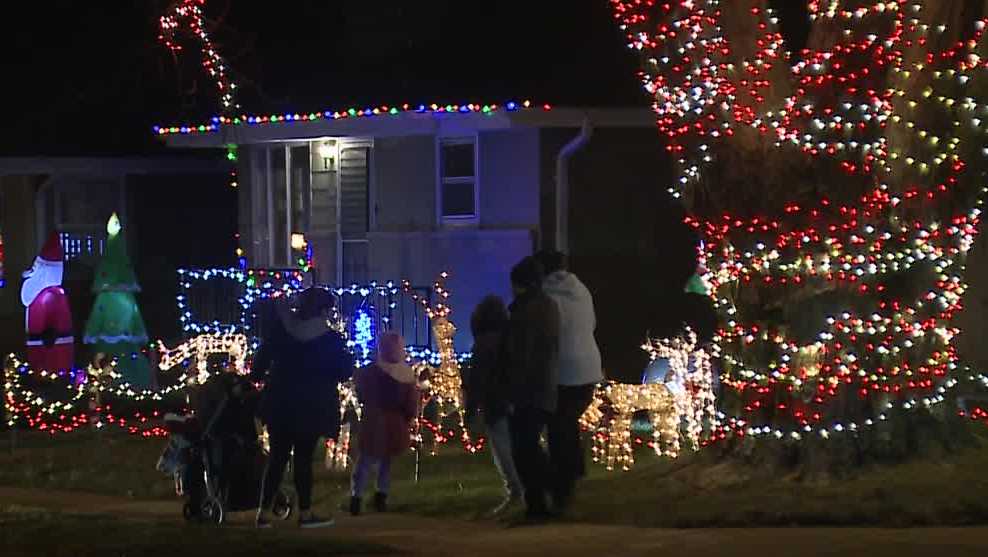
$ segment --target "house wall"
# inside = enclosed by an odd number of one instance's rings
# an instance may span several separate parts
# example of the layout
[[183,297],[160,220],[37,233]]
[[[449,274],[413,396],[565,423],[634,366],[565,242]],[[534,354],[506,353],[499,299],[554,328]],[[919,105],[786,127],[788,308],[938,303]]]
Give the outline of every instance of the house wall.
[[[370,231],[368,235],[367,275],[371,279],[382,281],[407,279],[417,286],[428,286],[444,271],[452,272],[450,302],[459,317],[458,349],[467,350],[472,342],[466,322],[472,309],[487,293],[510,297],[508,274],[511,267],[532,251],[539,221],[540,138],[538,130],[515,130],[483,131],[477,135],[479,222],[466,227],[443,227],[437,216],[437,137],[432,135],[374,138],[371,160]],[[266,200],[256,197],[264,194],[263,161],[257,160],[259,151],[253,147],[242,151],[239,210],[241,235],[250,240],[252,264],[261,264],[267,260]],[[313,225],[320,229],[310,231],[321,282],[333,282],[334,276],[335,251],[326,246],[335,243],[335,234],[318,219],[313,217]],[[328,174],[312,173],[313,207],[323,207],[319,214],[327,214],[323,203],[316,198],[325,193],[335,207],[335,184]],[[319,265],[319,260],[330,261],[330,265]]]
[[32,265],[37,252],[36,243],[36,233],[35,190],[42,177],[34,176],[18,176],[0,176],[0,232],[3,236],[5,288],[0,289],[0,319],[4,325],[0,330],[0,349],[5,355],[12,352],[23,353],[24,333],[24,309],[20,300],[21,274]]
[[431,231],[436,228],[436,157],[434,136],[410,136],[391,138],[379,138],[375,140],[373,155],[374,175],[372,179],[374,191],[372,213],[377,225],[372,227],[375,232],[412,232]]
[[452,273],[448,285],[451,295],[450,302],[459,330],[456,341],[458,351],[468,351],[473,341],[469,331],[469,314],[485,295],[494,294],[510,299],[509,273],[512,266],[532,251],[535,233],[538,227],[539,137],[536,130],[482,131],[478,137],[479,225],[444,228],[437,221],[437,148],[435,135],[376,139],[374,153],[374,192],[376,225],[369,236],[369,274],[381,280],[408,280],[417,285],[429,285],[444,271]]
[[480,218],[481,228],[493,229],[500,228],[513,228],[538,230],[539,214],[539,132],[535,129],[517,129],[513,130],[482,132],[479,137],[480,161],[479,169],[480,179]]
[[430,286],[443,271],[451,273],[446,285],[450,293],[449,304],[453,311],[451,319],[458,329],[455,341],[458,352],[470,350],[472,339],[469,328],[469,317],[473,309],[485,295],[500,295],[507,302],[511,300],[509,273],[511,267],[532,250],[532,233],[528,230],[494,230],[463,229],[428,232],[391,233],[370,233],[370,259],[372,276],[409,280],[413,285]]

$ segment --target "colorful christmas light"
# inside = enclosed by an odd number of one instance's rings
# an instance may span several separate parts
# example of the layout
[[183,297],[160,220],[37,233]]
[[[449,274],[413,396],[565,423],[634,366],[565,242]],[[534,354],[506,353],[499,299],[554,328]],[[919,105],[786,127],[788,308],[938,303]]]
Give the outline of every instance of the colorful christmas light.
[[[697,212],[686,220],[704,239],[699,258],[723,324],[713,340],[723,368],[722,383],[740,404],[739,415],[722,415],[723,428],[737,434],[799,439],[813,431],[824,437],[884,421],[890,408],[921,409],[939,405],[958,381],[978,381],[979,374],[958,374],[958,356],[952,344],[960,330],[950,323],[962,306],[964,259],[979,229],[984,195],[985,136],[988,108],[979,97],[986,82],[983,37],[987,20],[960,23],[971,27],[955,30],[934,18],[944,6],[919,1],[851,2],[809,2],[813,24],[837,26],[836,41],[822,49],[802,51],[800,61],[791,63],[772,11],[713,0],[641,1],[611,0],[613,12],[632,49],[642,54],[642,84],[655,100],[658,127],[682,172],[672,195],[686,198]],[[811,162],[816,170],[832,169],[841,186],[797,199],[778,198],[778,210],[759,213],[731,200],[738,198],[715,180],[728,155],[750,148],[760,135],[768,149],[791,152],[794,160]],[[788,320],[782,306],[772,318],[773,303],[825,295],[843,301],[846,309],[823,311],[815,336]],[[849,396],[870,408],[871,418],[847,420],[834,403]],[[768,166],[751,176],[753,186],[777,169]],[[772,206],[774,192],[765,192],[762,206]]]
[[184,50],[179,37],[182,33],[187,33],[196,42],[201,55],[201,64],[204,72],[212,78],[219,94],[220,110],[224,114],[240,108],[234,98],[237,85],[230,79],[227,65],[206,30],[203,12],[207,0],[176,0],[159,20],[160,32],[158,39],[176,56]]
[[[209,123],[194,125],[168,126],[153,126],[153,132],[158,135],[217,133],[221,128],[231,126],[308,122],[324,120],[341,120],[355,118],[366,118],[392,116],[407,114],[493,114],[501,112],[513,112],[537,109],[530,101],[518,102],[511,101],[502,105],[473,103],[461,104],[404,104],[396,106],[383,105],[378,107],[360,108],[351,108],[344,110],[329,110],[305,113],[291,113],[266,115],[214,116]],[[553,109],[549,104],[543,104],[540,109],[547,112]]]

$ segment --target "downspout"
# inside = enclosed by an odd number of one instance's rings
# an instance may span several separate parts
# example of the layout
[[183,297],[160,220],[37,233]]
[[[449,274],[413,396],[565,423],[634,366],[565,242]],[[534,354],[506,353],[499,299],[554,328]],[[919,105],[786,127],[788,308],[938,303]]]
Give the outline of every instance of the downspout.
[[593,127],[589,119],[585,116],[580,133],[565,145],[559,152],[556,162],[556,188],[555,207],[556,213],[555,250],[568,254],[569,248],[569,191],[568,164],[569,160],[574,154],[588,143],[593,133]]

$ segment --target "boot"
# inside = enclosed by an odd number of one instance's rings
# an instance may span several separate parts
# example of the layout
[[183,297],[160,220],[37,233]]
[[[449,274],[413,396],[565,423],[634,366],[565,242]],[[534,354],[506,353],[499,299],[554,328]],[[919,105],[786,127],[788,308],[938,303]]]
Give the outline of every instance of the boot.
[[360,497],[356,496],[352,496],[350,500],[349,512],[350,512],[352,516],[359,516],[361,513],[362,502]]
[[374,507],[377,512],[382,513],[387,513],[387,494],[379,492],[375,494],[374,501]]

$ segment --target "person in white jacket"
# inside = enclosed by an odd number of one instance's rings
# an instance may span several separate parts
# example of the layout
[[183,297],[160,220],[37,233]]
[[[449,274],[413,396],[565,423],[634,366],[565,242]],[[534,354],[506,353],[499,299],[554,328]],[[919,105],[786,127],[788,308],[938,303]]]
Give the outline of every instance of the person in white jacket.
[[577,481],[585,475],[584,453],[580,440],[579,420],[592,402],[596,386],[604,380],[601,356],[595,337],[596,321],[593,297],[587,288],[568,268],[566,255],[555,251],[542,251],[536,256],[545,269],[546,277],[543,283],[543,291],[556,302],[560,313],[558,398],[557,408],[548,425],[548,445],[553,472],[552,499],[557,510],[565,510],[571,500]]

